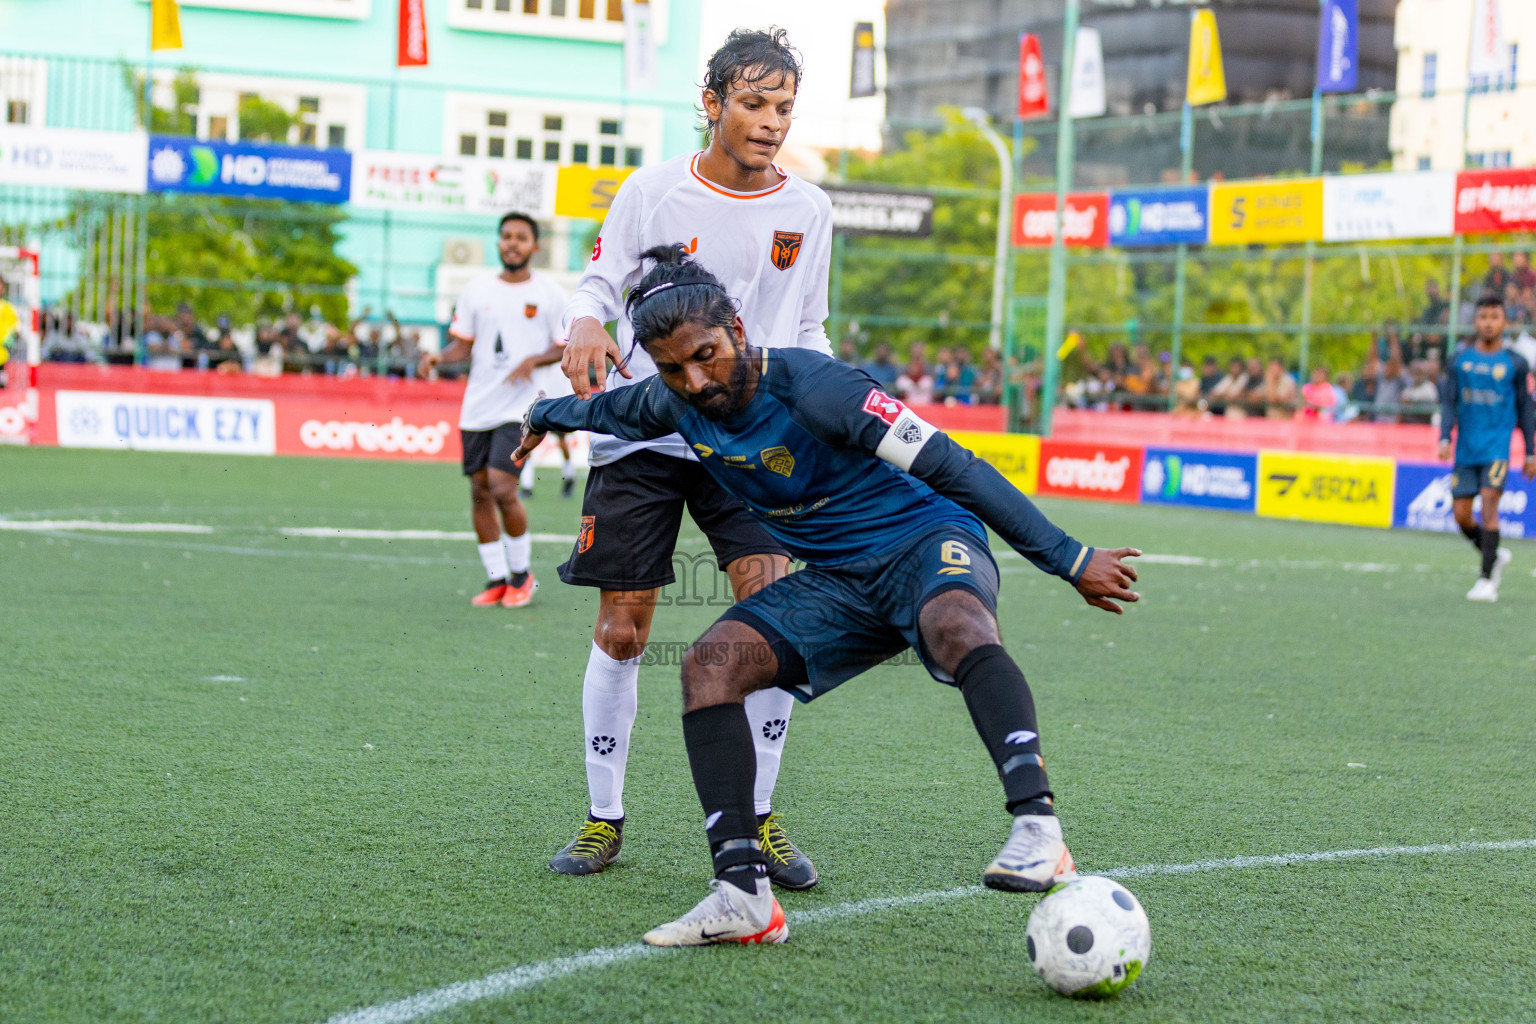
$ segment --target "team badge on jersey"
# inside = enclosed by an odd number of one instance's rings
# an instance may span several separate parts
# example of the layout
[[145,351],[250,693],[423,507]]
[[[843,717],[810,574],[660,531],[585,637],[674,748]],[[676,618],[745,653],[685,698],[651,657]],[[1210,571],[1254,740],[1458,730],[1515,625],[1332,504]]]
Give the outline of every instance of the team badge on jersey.
[[787,478],[791,476],[796,460],[785,446],[774,446],[760,452],[760,456],[765,467],[776,473]]
[[594,541],[595,525],[595,516],[582,516],[577,544],[577,553],[585,553],[590,549]]
[[800,252],[804,233],[776,230],[773,237],[771,257],[773,263],[779,270],[788,270],[794,265]]
[[883,421],[889,426],[894,426],[898,417],[907,410],[901,402],[889,396],[876,387],[867,394],[862,407],[863,411]]
[[530,304],[525,304],[524,313],[525,317],[531,319],[537,315],[538,308],[536,304]]
[[1501,363],[1493,365],[1492,374],[1495,381],[1502,380],[1508,369]]

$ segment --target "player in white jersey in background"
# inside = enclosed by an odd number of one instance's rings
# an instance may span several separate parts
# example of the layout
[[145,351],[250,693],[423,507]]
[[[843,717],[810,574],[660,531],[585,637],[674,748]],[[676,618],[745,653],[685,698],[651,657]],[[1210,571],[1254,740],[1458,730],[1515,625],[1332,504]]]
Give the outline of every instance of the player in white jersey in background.
[[[641,278],[640,254],[648,248],[680,240],[739,300],[748,335],[769,347],[802,347],[832,354],[825,328],[832,228],[830,204],[822,190],[784,172],[771,162],[786,138],[801,74],[800,59],[780,30],[737,30],[708,61],[702,97],[708,149],[637,170],[621,185],[604,223],[586,271],[565,312],[569,340],[562,367],[579,397],[589,396],[593,374],[599,391],[655,372],[650,358],[636,346],[624,309],[625,292]],[[579,539],[571,558],[558,570],[566,583],[600,588],[600,608],[582,690],[590,811],[575,839],[550,861],[551,869],[576,876],[600,871],[619,855],[624,818],[622,794],[630,735],[637,713],[637,677],[660,589],[674,581],[672,559],[684,506],[710,542],[716,562],[727,574],[739,602],[787,573],[788,553],[736,501],[710,479],[679,435],[637,443],[594,434]],[[818,881],[815,868],[789,840],[771,804],[793,700],[786,691],[761,690],[745,701],[757,753],[755,804],[771,879],[783,888],[808,889]],[[603,324],[618,320],[617,343]],[[607,374],[612,359],[624,379]]]
[[564,334],[560,316],[567,297],[557,284],[532,272],[528,265],[540,247],[538,223],[528,214],[512,212],[500,219],[497,250],[504,269],[472,280],[459,298],[449,330],[451,341],[441,352],[422,355],[417,372],[423,375],[440,362],[459,362],[469,357],[471,366],[460,415],[464,474],[470,478],[472,517],[489,583],[471,602],[474,606],[518,607],[529,603],[538,584],[530,569],[531,548],[526,511],[518,495],[519,465],[510,459],[520,442],[522,417],[539,391],[533,380],[536,369],[559,362]]

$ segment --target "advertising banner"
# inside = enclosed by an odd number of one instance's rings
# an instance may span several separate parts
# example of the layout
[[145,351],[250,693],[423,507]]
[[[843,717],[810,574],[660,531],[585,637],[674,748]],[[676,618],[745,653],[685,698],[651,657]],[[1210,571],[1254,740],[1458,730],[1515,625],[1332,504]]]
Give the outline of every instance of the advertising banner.
[[556,169],[549,164],[527,161],[462,158],[375,151],[353,153],[349,202],[363,208],[499,214],[515,209],[544,219],[555,214]]
[[1457,234],[1485,232],[1520,232],[1536,230],[1536,169],[1466,170],[1457,174],[1454,229]]
[[1186,505],[1249,513],[1255,511],[1258,475],[1257,458],[1254,454],[1203,451],[1150,447],[1145,450],[1141,481],[1141,501],[1150,503]]
[[1354,92],[1357,88],[1358,76],[1358,15],[1357,0],[1322,0],[1316,81],[1316,87],[1320,93]]
[[397,47],[397,67],[427,66],[429,62],[428,51],[427,24],[425,12],[425,0],[399,0]]
[[1115,190],[1111,192],[1108,214],[1109,244],[1118,247],[1165,245],[1181,243],[1205,244],[1209,237],[1209,191],[1206,186],[1139,190]]
[[[1074,247],[1104,248],[1108,245],[1108,207],[1109,197],[1107,193],[1068,193],[1063,214],[1065,244]],[[1023,247],[1041,247],[1050,245],[1054,236],[1056,198],[1054,193],[1023,193],[1015,197],[1013,216],[1013,245]]]
[[460,459],[461,453],[456,408],[428,400],[408,402],[384,402],[342,398],[331,399],[283,398],[276,399],[276,454],[408,459],[442,461]]
[[847,235],[881,234],[915,238],[931,236],[934,195],[925,192],[872,188],[822,186],[831,201],[834,230]]
[[1323,209],[1322,181],[1318,177],[1277,181],[1221,183],[1212,186],[1211,205],[1211,242],[1217,244],[1242,244],[1272,242],[1292,242],[1322,239]]
[[1097,445],[1041,440],[1038,494],[1051,496],[1085,498],[1095,500],[1134,503],[1140,497],[1143,451],[1139,448]]
[[1409,238],[1443,238],[1452,234],[1455,218],[1456,176],[1454,172],[1414,172],[1394,174],[1367,174],[1324,177],[1323,182],[1323,240],[1328,241],[1348,241]]
[[0,184],[31,185],[116,193],[143,193],[146,189],[148,134],[141,132],[109,132],[0,125]]
[[1075,118],[1104,116],[1107,110],[1107,93],[1101,37],[1098,28],[1078,27],[1075,38],[1070,103],[1070,115]]
[[[1452,495],[1453,475],[1450,467],[1443,464],[1397,463],[1393,524],[1395,528],[1451,533],[1459,532],[1452,514]],[[1518,472],[1511,472],[1507,477],[1505,490],[1499,502],[1500,533],[1505,537],[1525,538],[1536,537],[1536,482],[1524,479]],[[1474,513],[1481,515],[1481,497],[1474,499]]]
[[63,390],[56,393],[55,407],[58,442],[63,447],[101,448],[262,455],[275,454],[274,405],[270,399],[165,395]]
[[1024,119],[1046,116],[1049,112],[1049,105],[1046,78],[1039,37],[1032,33],[1021,33],[1020,37],[1017,117]]
[[554,211],[556,215],[596,220],[603,220],[619,187],[634,168],[592,167],[573,165],[559,168],[556,189]]
[[1256,512],[1261,516],[1387,528],[1392,524],[1395,461],[1389,458],[1291,452],[1263,451],[1259,452],[1259,489]]
[[969,431],[946,431],[954,441],[991,465],[1012,484],[1025,494],[1035,494],[1038,488],[1041,439],[1036,435],[1004,434]]
[[348,201],[351,189],[351,154],[343,150],[204,141],[191,138],[154,135],[150,137],[148,186],[150,192],[184,192],[339,204]]

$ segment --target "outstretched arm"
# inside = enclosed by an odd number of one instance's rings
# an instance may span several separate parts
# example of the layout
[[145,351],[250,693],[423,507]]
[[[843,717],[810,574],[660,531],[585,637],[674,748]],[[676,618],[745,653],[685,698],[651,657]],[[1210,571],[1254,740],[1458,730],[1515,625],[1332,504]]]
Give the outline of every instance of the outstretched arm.
[[633,441],[656,439],[675,432],[687,405],[663,385],[659,377],[653,376],[632,386],[596,394],[586,401],[574,396],[551,400],[540,397],[530,408],[525,421],[522,445],[514,457],[515,462],[534,450],[549,430],[566,433],[578,430],[590,430]]
[[[1452,432],[1457,422],[1459,391],[1454,360],[1448,361],[1440,386],[1441,402],[1440,440],[1438,453],[1440,461],[1449,461],[1452,454],[1451,446]],[[1532,451],[1528,446],[1527,455]]]

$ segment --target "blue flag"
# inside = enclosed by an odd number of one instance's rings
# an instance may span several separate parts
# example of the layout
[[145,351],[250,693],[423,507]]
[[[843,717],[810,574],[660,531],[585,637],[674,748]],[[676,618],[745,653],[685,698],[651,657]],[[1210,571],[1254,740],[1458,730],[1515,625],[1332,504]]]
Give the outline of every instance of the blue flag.
[[1322,0],[1316,84],[1320,93],[1355,92],[1358,86],[1358,0]]

